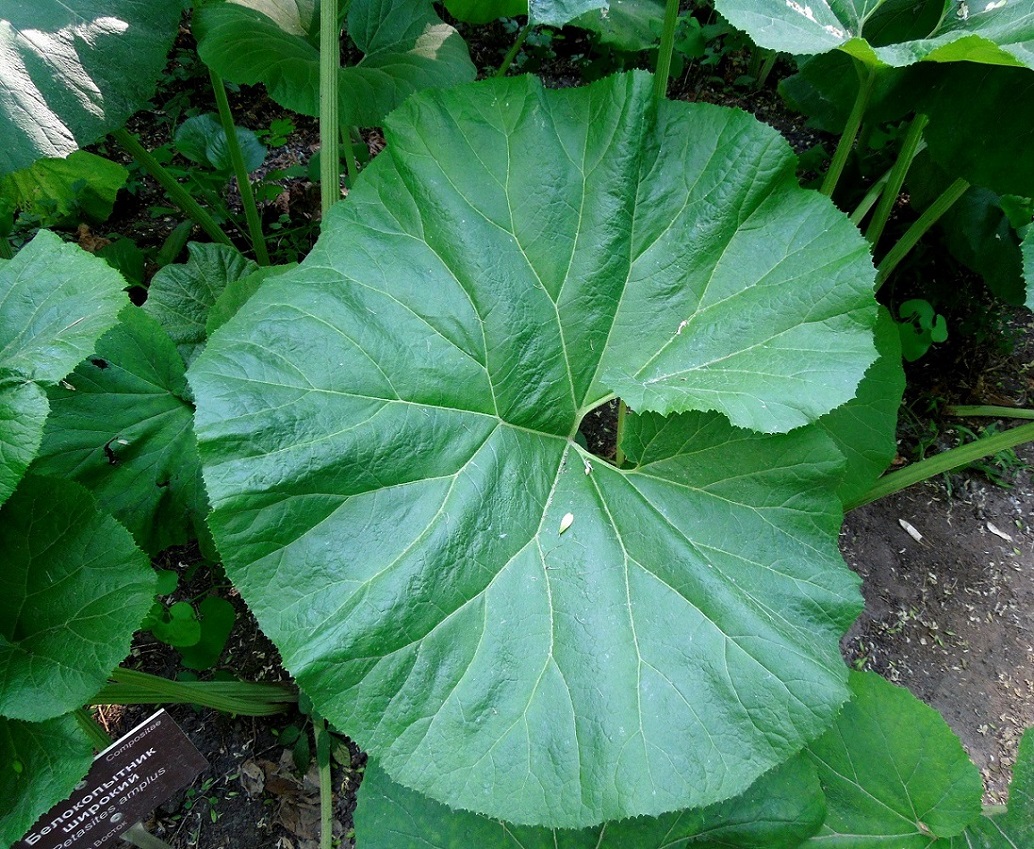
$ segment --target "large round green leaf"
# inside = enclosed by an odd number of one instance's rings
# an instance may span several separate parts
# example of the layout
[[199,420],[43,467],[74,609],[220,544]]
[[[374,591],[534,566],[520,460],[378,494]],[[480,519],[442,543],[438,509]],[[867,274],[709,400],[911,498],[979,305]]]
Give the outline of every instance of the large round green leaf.
[[819,834],[806,845],[852,849],[892,846],[896,849],[929,849],[934,838],[958,835],[981,815],[982,782],[979,773],[942,717],[902,688],[896,687],[873,673],[853,673],[850,681],[853,697],[831,730],[808,748],[827,798],[828,816]]
[[183,362],[167,332],[139,308],[131,305],[122,310],[121,322],[98,341],[94,355],[82,363],[63,384],[49,390],[51,412],[34,472],[80,481],[97,497],[103,507],[127,527],[143,550],[153,555],[173,544],[183,544],[202,531],[207,508],[193,428],[193,405],[188,401]]
[[151,96],[177,29],[182,5],[163,0],[0,0],[0,174],[25,168],[41,157],[63,157],[118,127]]
[[72,716],[67,715],[39,723],[31,723],[0,717],[0,842],[0,846],[10,846],[23,837],[38,818],[51,807],[67,797],[89,768],[92,758],[90,743]]
[[747,32],[759,46],[793,54],[818,54],[839,48],[872,67],[903,67],[919,61],[954,62],[963,61],[1034,68],[1034,18],[1029,3],[1003,0],[973,3],[962,0],[812,0],[715,0],[715,8],[735,26]]
[[[655,114],[649,76],[633,73],[577,90],[547,91],[528,77],[414,97],[388,121],[388,145],[344,203],[336,206],[312,255],[295,271],[268,281],[214,337],[188,374],[198,400],[196,422],[217,541],[228,571],[319,711],[377,756],[394,779],[440,800],[517,822],[569,827],[708,804],[736,794],[823,730],[846,695],[837,639],[858,610],[857,584],[837,553],[839,452],[816,427],[796,427],[847,399],[872,360],[873,271],[863,239],[824,197],[795,187],[793,155],[776,133],[737,110],[665,102]],[[581,418],[616,392],[662,411],[717,408],[742,423],[794,432],[773,437],[738,429],[717,413],[630,416],[625,450],[635,466],[620,470],[584,452],[574,440]]]
[[1034,728],[1028,728],[1021,739],[1009,789],[1008,807],[1004,812],[999,809],[985,810],[984,814],[969,826],[962,835],[933,844],[934,849],[1017,849],[1034,845]]
[[[428,0],[351,0],[347,18],[347,33],[364,58],[355,65],[339,69],[339,118],[343,125],[378,126],[386,114],[413,92],[428,87],[447,86],[471,80],[476,76],[466,45],[456,30],[440,19]],[[199,41],[199,52],[203,60],[227,80],[248,84],[263,83],[276,101],[287,108],[309,115],[319,114],[319,63],[318,38],[300,31],[305,19],[295,13],[295,3],[285,0],[247,5],[226,2],[208,4],[195,14],[194,31]],[[280,7],[280,14],[270,18],[271,7]]]
[[1027,69],[991,67],[961,62],[943,70],[935,86],[920,98],[918,108],[931,119],[923,135],[929,146],[929,153],[949,175],[962,177],[974,184],[1002,194],[1034,195],[1034,157],[1029,156],[1034,144],[1034,73]]
[[188,263],[167,265],[155,274],[150,284],[144,310],[162,326],[175,343],[184,362],[189,365],[202,349],[206,340],[206,325],[210,310],[231,282],[247,277],[258,270],[258,265],[245,257],[232,247],[209,243],[204,244],[190,242],[188,246],[189,258]]
[[43,230],[11,260],[0,260],[0,505],[10,496],[39,447],[48,410],[45,392],[38,384],[54,385],[90,353],[96,340],[116,322],[118,310],[127,302],[122,278],[103,261]]
[[845,474],[837,494],[848,509],[862,501],[871,487],[889,466],[897,453],[897,419],[905,386],[900,337],[898,326],[887,309],[881,306],[875,336],[876,344],[880,355],[859,385],[856,397],[821,419],[819,425],[834,441],[847,460]]
[[103,685],[109,673],[128,653],[131,638],[154,599],[155,574],[127,531],[108,515],[101,512],[88,492],[73,482],[27,475],[0,511],[0,551],[4,551],[4,568],[0,575],[0,714],[11,718],[35,721],[47,720],[80,706]]
[[707,808],[677,812],[654,818],[644,817],[578,830],[563,830],[514,825],[467,812],[454,810],[394,783],[374,761],[367,766],[358,796],[355,818],[357,843],[365,849],[526,849],[680,849],[794,849],[819,829],[825,816],[824,801],[813,766],[801,754],[764,775],[741,796]]

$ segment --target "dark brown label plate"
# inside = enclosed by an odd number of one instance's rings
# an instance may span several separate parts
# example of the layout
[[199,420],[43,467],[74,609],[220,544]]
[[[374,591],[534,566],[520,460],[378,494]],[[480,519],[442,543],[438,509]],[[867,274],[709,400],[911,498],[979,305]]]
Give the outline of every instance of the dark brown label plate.
[[117,838],[132,825],[140,821],[179,790],[191,783],[196,776],[208,766],[207,762],[167,713],[160,710],[96,756],[89,772],[67,799],[42,816],[24,838],[15,845],[15,849],[96,849]]

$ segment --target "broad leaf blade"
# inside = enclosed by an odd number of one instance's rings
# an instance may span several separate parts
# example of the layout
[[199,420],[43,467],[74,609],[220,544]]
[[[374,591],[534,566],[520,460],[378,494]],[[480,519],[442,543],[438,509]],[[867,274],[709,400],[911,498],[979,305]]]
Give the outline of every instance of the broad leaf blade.
[[172,341],[159,324],[137,307],[129,305],[121,314],[121,322],[98,341],[94,355],[83,363],[60,386],[50,389],[51,412],[36,469],[40,473],[77,480],[91,490],[103,506],[126,526],[142,548],[152,556],[171,545],[183,544],[202,530],[207,509],[193,429],[193,405],[188,402],[183,363]]
[[[930,116],[930,122],[924,134],[931,155],[949,175],[962,177],[971,183],[1004,194],[1034,196],[1034,163],[1029,153],[1034,146],[1034,73],[1027,69],[992,67],[961,63],[943,70],[935,87],[920,99],[919,108]],[[966,109],[959,109],[959,103],[966,103]]]
[[11,495],[39,447],[48,410],[45,393],[36,382],[53,385],[89,353],[98,337],[116,321],[118,309],[126,302],[122,278],[104,262],[61,240],[52,233],[42,231],[10,261],[0,261],[0,505]]
[[43,722],[26,722],[0,717],[0,797],[3,801],[3,815],[0,819],[0,846],[10,846],[23,837],[41,815],[70,794],[76,784],[89,770],[93,754],[88,740],[71,715],[65,715]]
[[154,599],[155,574],[125,529],[100,510],[88,492],[76,483],[27,475],[0,511],[0,550],[5,552],[5,569],[0,575],[0,714],[15,719],[46,720],[78,707],[102,687],[109,673],[128,653],[131,638]]
[[873,673],[852,673],[850,685],[854,695],[831,730],[808,748],[826,794],[829,814],[821,832],[813,841],[815,846],[831,846],[840,849],[865,849],[885,845],[903,849],[928,849],[934,837],[956,836],[980,815],[982,790],[981,776],[942,717],[902,688],[895,687]]
[[445,5],[451,15],[459,20],[469,23],[480,24],[487,23],[502,17],[511,17],[527,14],[528,10],[528,0],[447,0]]
[[[743,212],[745,239],[767,219],[750,216],[784,190],[792,164],[771,132],[733,112],[669,103],[655,120],[649,76],[626,74],[574,92],[546,92],[531,78],[507,80],[411,99],[389,122],[389,143],[344,204],[335,206],[314,253],[295,271],[267,282],[214,337],[189,374],[199,401],[196,423],[213,511],[212,526],[229,572],[320,712],[374,753],[396,780],[438,799],[519,822],[576,827],[613,818],[706,805],[736,794],[823,730],[845,695],[837,639],[858,610],[857,583],[836,552],[840,452],[814,427],[772,437],[737,430],[713,412],[636,419],[635,470],[621,471],[585,454],[572,441],[582,414],[608,395],[603,363],[628,369],[670,341],[723,252],[724,218]],[[848,318],[835,342],[848,363],[839,382],[853,388],[871,359],[872,270],[860,238],[824,201],[793,189],[782,212],[797,219],[802,265],[845,268],[827,279],[834,292],[794,299],[804,314],[771,316],[755,302],[753,321],[766,329],[816,316],[842,298]],[[721,275],[726,300],[758,284],[754,262],[737,278]],[[715,329],[685,336],[702,352],[728,329],[716,320]],[[750,386],[729,406],[765,417],[766,398],[749,401]],[[764,303],[773,306],[780,285],[770,276]],[[691,203],[695,189],[729,200]],[[719,191],[734,170],[755,173]],[[828,242],[814,243],[812,228],[823,222]],[[629,787],[623,774],[652,776]],[[693,274],[678,269],[696,251]],[[792,275],[781,291],[803,291]],[[651,307],[659,319],[635,323]]]
[[209,312],[229,283],[254,273],[259,268],[256,263],[242,256],[236,249],[218,244],[190,243],[188,263],[166,266],[156,273],[150,284],[144,310],[162,326],[175,343],[183,361],[189,365],[203,348],[206,340],[206,325]]
[[41,157],[63,157],[123,124],[151,95],[176,32],[181,10],[180,4],[163,0],[35,0],[31,3],[3,0],[0,4],[0,174],[25,168]]
[[813,767],[800,755],[763,776],[743,795],[711,807],[650,818],[638,818],[580,830],[565,830],[516,826],[468,812],[452,810],[392,781],[374,761],[368,764],[359,790],[356,817],[356,841],[366,849],[465,849],[474,845],[482,849],[668,849],[675,847],[741,849],[793,849],[819,829],[825,813],[823,798]]
[[[385,115],[416,90],[429,87],[447,86],[472,80],[476,73],[465,44],[454,28],[443,23],[428,0],[353,0],[349,7],[347,25],[349,35],[364,57],[357,65],[341,69],[339,115],[342,124],[365,126],[380,124]],[[312,38],[299,33],[289,3],[283,2],[284,12],[275,21],[257,8],[249,8],[233,3],[217,3],[202,7],[194,17],[200,56],[225,79],[244,84],[264,83],[272,97],[287,108],[310,115],[319,114],[319,52]],[[268,11],[269,3],[258,4]]]
[[1018,2],[988,2],[980,6],[956,0],[897,0],[874,4],[864,0],[813,0],[799,3],[793,0],[716,0],[715,8],[735,26],[747,32],[759,46],[793,54],[818,54],[839,48],[872,67],[903,67],[919,61],[967,62],[1034,68],[1034,18],[1027,3]]
[[118,310],[126,303],[122,278],[105,263],[46,231],[41,232],[11,260],[0,265],[0,367],[34,381],[52,383],[61,379],[89,354],[97,338],[116,322]]
[[608,0],[529,0],[528,7],[529,22],[533,25],[544,25],[556,27],[561,27],[588,12],[609,7]]
[[887,309],[881,307],[875,336],[879,359],[873,364],[860,384],[856,398],[821,419],[818,424],[835,442],[848,461],[838,495],[847,510],[852,508],[865,494],[892,462],[897,452],[896,431],[898,413],[905,387],[899,328]]
[[1021,739],[1009,793],[1008,807],[1004,813],[985,813],[960,836],[933,844],[935,849],[1019,849],[1034,845],[1034,729],[1028,728]]
[[16,375],[0,380],[0,506],[12,494],[36,455],[41,443],[49,407],[45,391],[33,383],[24,381]]
[[130,173],[123,166],[86,151],[76,151],[64,159],[41,159],[28,168],[0,177],[0,194],[12,200],[17,208],[36,214],[45,226],[79,223],[84,216],[96,222],[103,222],[110,216],[118,192],[125,184]]

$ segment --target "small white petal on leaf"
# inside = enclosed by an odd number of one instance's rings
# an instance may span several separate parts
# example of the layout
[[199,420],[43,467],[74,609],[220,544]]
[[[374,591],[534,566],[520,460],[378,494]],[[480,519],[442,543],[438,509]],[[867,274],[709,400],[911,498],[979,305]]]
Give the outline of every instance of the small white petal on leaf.
[[568,512],[562,517],[559,528],[558,535],[562,535],[572,524],[574,520],[573,513]]

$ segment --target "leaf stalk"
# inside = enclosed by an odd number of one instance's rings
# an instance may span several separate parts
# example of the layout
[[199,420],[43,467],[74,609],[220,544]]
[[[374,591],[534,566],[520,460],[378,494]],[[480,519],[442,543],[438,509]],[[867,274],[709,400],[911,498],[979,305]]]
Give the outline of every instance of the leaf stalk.
[[173,202],[217,243],[233,246],[231,239],[208,212],[202,208],[190,194],[138,140],[123,127],[112,132],[113,137],[162,187]]
[[93,746],[98,750],[102,750],[108,747],[112,742],[110,737],[94,718],[86,708],[79,708],[74,711],[75,718],[80,727],[90,739]]
[[889,173],[886,187],[881,196],[875,212],[866,232],[866,237],[871,245],[877,245],[900,193],[907,173],[919,150],[923,132],[930,119],[921,113],[916,115],[910,126],[896,160]]
[[969,188],[971,184],[959,177],[936,199],[908,229],[880,262],[877,267],[876,286],[877,292],[887,278],[927,232]]
[[674,45],[675,33],[677,26],[679,7],[679,0],[666,0],[665,13],[654,81],[654,98],[657,105],[666,98]]
[[320,7],[320,104],[319,127],[321,149],[320,160],[321,209],[324,216],[341,197],[340,178],[340,128],[338,95],[340,60],[340,25],[338,15],[338,0],[324,0]]
[[828,197],[832,197],[859,133],[875,82],[875,70],[870,68],[864,68],[859,61],[853,60],[860,79],[859,90],[819,192]]
[[507,73],[513,62],[529,35],[532,28],[530,22],[521,29],[512,45],[505,55],[499,67],[494,73],[494,77],[499,78],[504,77]]
[[258,264],[262,266],[270,266],[270,260],[252,187],[237,134],[223,80],[210,68],[209,73],[220,119],[227,141],[231,162],[238,186],[243,206],[250,239]]
[[187,682],[173,681],[135,670],[119,668],[110,675],[113,682],[105,686],[91,699],[90,704],[198,704],[218,710],[242,715],[261,716],[270,715],[284,711],[288,705],[297,702],[297,693],[280,684],[241,682]]
[[1027,442],[1034,441],[1034,423],[1019,426],[1003,432],[984,437],[941,453],[884,476],[863,495],[844,505],[845,512],[875,501],[942,473],[961,467],[980,459]]

